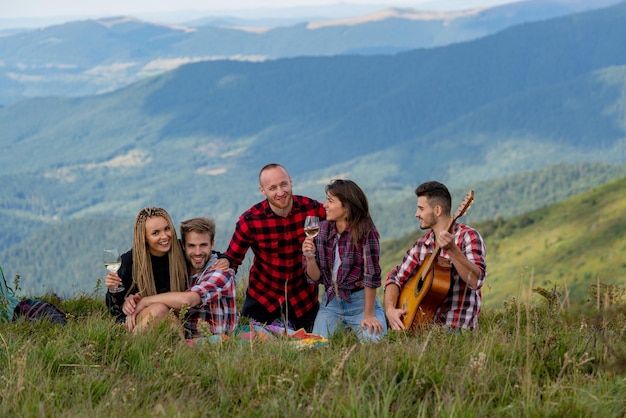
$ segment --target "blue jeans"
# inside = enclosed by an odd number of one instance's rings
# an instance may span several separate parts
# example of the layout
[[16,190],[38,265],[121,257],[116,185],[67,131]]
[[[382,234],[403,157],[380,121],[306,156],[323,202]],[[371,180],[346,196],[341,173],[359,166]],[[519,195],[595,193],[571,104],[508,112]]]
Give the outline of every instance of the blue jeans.
[[350,303],[336,296],[327,304],[327,295],[324,293],[314,325],[313,329],[313,333],[328,338],[336,330],[340,330],[344,328],[348,328],[355,332],[361,342],[378,341],[387,333],[387,327],[386,318],[382,306],[377,297],[375,301],[375,316],[379,320],[383,327],[383,332],[378,334],[373,334],[369,329],[365,330],[361,328],[360,324],[364,316],[365,302],[365,290],[363,289],[351,294],[351,301]]

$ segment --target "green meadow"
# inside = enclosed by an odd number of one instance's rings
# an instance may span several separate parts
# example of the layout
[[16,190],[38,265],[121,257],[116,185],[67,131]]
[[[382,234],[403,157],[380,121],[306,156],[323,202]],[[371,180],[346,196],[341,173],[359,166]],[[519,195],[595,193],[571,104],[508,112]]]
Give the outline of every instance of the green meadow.
[[363,416],[390,417],[420,416],[489,417],[622,417],[626,412],[626,353],[624,346],[626,323],[623,290],[613,286],[591,287],[589,303],[576,309],[568,307],[566,294],[540,288],[534,293],[538,300],[510,298],[501,309],[484,309],[478,331],[455,334],[436,327],[415,335],[393,332],[379,344],[361,344],[351,335],[334,335],[325,346],[314,347],[289,340],[255,341],[230,340],[188,346],[165,324],[144,335],[131,335],[111,320],[100,299],[87,294],[59,303],[70,316],[66,327],[43,322],[3,324],[0,330],[0,416],[124,417],[133,416],[203,417],[208,416],[286,417],[359,417]]

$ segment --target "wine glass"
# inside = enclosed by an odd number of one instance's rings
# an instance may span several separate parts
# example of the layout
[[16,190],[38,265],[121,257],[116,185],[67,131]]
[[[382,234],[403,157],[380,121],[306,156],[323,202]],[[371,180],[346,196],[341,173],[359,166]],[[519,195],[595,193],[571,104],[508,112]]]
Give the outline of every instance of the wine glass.
[[[108,249],[104,249],[103,255],[105,268],[110,272],[117,272],[121,265],[121,258],[117,249],[118,248],[112,248]],[[109,291],[112,293],[118,293],[124,291],[125,287],[121,284],[115,288]]]
[[[304,231],[306,236],[312,238],[316,237],[318,235],[320,227],[319,224],[319,218],[316,216],[307,216],[305,220]],[[311,256],[313,254],[309,253],[305,255]]]

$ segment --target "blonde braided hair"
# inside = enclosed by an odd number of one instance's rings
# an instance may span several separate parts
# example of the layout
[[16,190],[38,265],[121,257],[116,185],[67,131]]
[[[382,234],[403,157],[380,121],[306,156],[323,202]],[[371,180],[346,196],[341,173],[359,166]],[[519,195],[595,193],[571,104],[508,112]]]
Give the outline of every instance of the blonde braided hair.
[[166,220],[172,232],[172,239],[171,248],[168,253],[170,286],[170,291],[184,291],[187,286],[187,279],[188,275],[185,257],[177,239],[176,229],[170,216],[165,209],[157,207],[147,207],[139,211],[135,222],[133,240],[133,266],[132,270],[133,284],[129,290],[129,294],[135,291],[139,293],[143,296],[150,296],[156,294],[156,288],[150,255],[146,239],[146,219],[154,217],[161,217]]

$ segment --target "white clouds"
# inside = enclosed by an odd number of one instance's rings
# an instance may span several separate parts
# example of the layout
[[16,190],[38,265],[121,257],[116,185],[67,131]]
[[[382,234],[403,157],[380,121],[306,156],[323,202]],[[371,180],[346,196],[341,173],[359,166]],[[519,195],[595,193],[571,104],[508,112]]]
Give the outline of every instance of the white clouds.
[[22,18],[37,18],[59,16],[84,16],[95,17],[119,15],[146,15],[170,12],[199,11],[205,12],[214,11],[233,11],[239,9],[289,8],[301,6],[316,7],[324,5],[339,4],[373,4],[385,7],[397,6],[406,7],[416,7],[434,9],[452,9],[476,7],[481,5],[505,3],[514,0],[231,0],[227,2],[220,0],[199,1],[195,0],[75,0],[0,0],[0,15],[3,19]]
[[[0,0],[0,17],[5,18],[40,17],[63,16],[101,15],[105,16],[127,14],[133,15],[138,14],[157,13],[181,11],[205,11],[231,9],[292,7],[304,5],[309,6],[335,3],[335,0],[232,0],[228,2],[220,1],[174,0],[88,0],[57,0],[53,2],[49,0]],[[381,0],[374,3],[395,3],[391,1]],[[359,3],[372,3],[372,1],[364,0]]]

